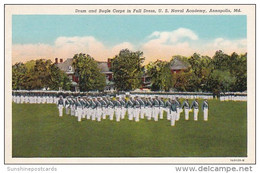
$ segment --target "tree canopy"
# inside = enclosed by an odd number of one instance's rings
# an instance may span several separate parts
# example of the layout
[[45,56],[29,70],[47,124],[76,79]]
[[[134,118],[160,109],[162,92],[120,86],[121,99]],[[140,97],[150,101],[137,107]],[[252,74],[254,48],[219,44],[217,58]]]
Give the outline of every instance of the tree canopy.
[[140,87],[142,83],[142,80],[141,80],[143,72],[142,69],[142,64],[144,60],[143,56],[142,58],[143,52],[138,51],[134,52],[133,52],[127,49],[124,49],[119,52],[119,54],[115,56],[112,60],[112,67],[111,69],[113,73],[113,77],[117,90],[122,91],[126,91],[133,90]]
[[169,62],[161,61],[155,61],[157,62],[153,62],[149,63],[146,67],[147,69],[147,73],[151,78],[151,83],[152,81],[151,89],[154,91],[160,90],[161,91],[169,91],[173,84],[172,75],[170,68],[170,64]]
[[12,88],[15,89],[24,89],[28,90],[39,89],[44,89],[58,90],[60,87],[65,90],[70,90],[71,84],[71,83],[67,75],[62,71],[54,64],[50,60],[38,59],[40,60],[30,61],[24,64],[25,63],[17,63],[12,66]]
[[73,66],[75,70],[76,75],[79,77],[79,87],[80,91],[92,91],[96,90],[103,91],[106,85],[106,80],[105,76],[98,67],[98,65],[94,58],[87,54],[79,53],[81,54],[75,54],[73,58]]

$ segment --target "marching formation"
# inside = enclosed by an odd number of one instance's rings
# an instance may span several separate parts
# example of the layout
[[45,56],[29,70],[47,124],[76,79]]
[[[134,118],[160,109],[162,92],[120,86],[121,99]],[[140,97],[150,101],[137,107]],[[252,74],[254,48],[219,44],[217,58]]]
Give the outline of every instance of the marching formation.
[[[130,96],[126,97],[112,97],[108,96],[98,97],[89,97],[85,96],[81,97],[80,96],[76,97],[69,96],[65,98],[60,96],[57,103],[59,111],[59,116],[62,117],[63,115],[63,107],[66,113],[76,117],[79,122],[84,118],[91,120],[101,121],[103,119],[109,118],[110,120],[114,120],[114,116],[117,123],[122,119],[128,118],[128,120],[138,122],[142,119],[152,120],[157,121],[164,118],[162,113],[166,112],[167,116],[167,120],[171,121],[171,126],[175,126],[175,122],[179,120],[181,112],[184,110],[185,116],[185,120],[189,120],[189,112],[193,111],[194,121],[198,121],[199,105],[197,98],[194,100],[190,106],[187,99],[181,104],[178,98],[172,99],[165,99],[158,97],[153,98],[137,97],[139,96],[133,97]],[[204,122],[208,120],[208,112],[209,106],[207,100],[204,100],[202,106],[204,118]],[[125,116],[128,115],[128,117]]]
[[[199,105],[197,98],[193,101],[191,105],[189,104],[188,99],[184,99],[183,103],[181,104],[178,97],[172,97],[146,96],[138,96],[127,94],[116,97],[112,96],[79,96],[75,94],[67,94],[63,97],[64,94],[60,94],[56,92],[50,92],[50,91],[46,93],[40,92],[31,93],[29,92],[13,92],[13,101],[17,103],[44,104],[44,103],[51,104],[57,104],[59,111],[59,116],[63,116],[63,109],[65,108],[66,114],[77,117],[78,121],[80,121],[84,118],[91,120],[102,121],[100,120],[108,118],[113,121],[114,119],[118,122],[122,119],[128,118],[128,120],[137,122],[141,119],[144,119],[157,121],[164,118],[163,113],[166,112],[166,118],[171,122],[171,126],[175,126],[175,122],[179,120],[182,112],[184,112],[184,116],[185,120],[189,120],[190,116],[190,112],[193,111],[193,115],[194,121],[198,121]],[[205,97],[202,105],[203,115],[204,122],[208,120],[208,114],[209,106],[206,98]]]

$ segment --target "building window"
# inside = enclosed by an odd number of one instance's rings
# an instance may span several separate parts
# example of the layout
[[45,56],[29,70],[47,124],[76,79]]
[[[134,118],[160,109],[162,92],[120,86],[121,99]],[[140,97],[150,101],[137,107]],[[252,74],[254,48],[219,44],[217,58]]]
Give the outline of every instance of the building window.
[[68,70],[71,72],[72,72],[72,65],[71,67],[70,65]]

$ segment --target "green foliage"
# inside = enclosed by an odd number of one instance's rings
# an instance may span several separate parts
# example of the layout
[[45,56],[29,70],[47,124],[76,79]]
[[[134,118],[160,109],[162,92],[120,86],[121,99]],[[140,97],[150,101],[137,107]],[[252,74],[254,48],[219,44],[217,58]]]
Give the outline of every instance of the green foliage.
[[50,60],[38,59],[40,60],[33,61],[33,60],[28,62],[24,64],[22,63],[18,63],[12,66],[12,85],[13,89],[24,89],[28,90],[48,88],[53,90],[57,90],[61,87],[65,90],[70,90],[71,84],[71,83],[66,74],[59,69],[55,64],[52,64],[51,60]]
[[231,86],[234,85],[235,81],[235,77],[232,76],[229,71],[214,70],[211,74],[210,73],[209,79],[207,84],[209,88],[210,88],[214,95],[219,95],[221,91],[222,92],[226,92],[231,90]]
[[172,85],[173,81],[172,76],[170,68],[170,64],[169,62],[157,61],[156,62],[152,62],[147,65],[147,73],[151,78],[152,85],[151,88],[154,91],[159,91],[157,90],[164,91],[169,91],[173,84]]
[[230,71],[231,75],[235,77],[237,79],[232,87],[232,91],[243,91],[247,90],[247,54],[238,55],[235,53],[233,53],[230,58],[231,59],[230,66]]
[[196,76],[192,70],[187,70],[189,71],[182,71],[178,73],[174,74],[173,75],[173,88],[178,91],[185,91],[183,92],[190,91],[194,91],[194,90],[196,87],[197,80],[198,80]]
[[207,56],[202,56],[196,53],[195,53],[189,58],[182,57],[178,56],[173,58],[181,59],[182,62],[189,62],[189,68],[179,73],[173,75],[173,89],[180,91],[203,91],[212,92],[216,95],[218,95],[222,92],[233,91],[245,91],[247,88],[247,54],[241,55],[234,53],[230,56],[220,50],[215,53],[215,55],[211,58]]
[[212,61],[214,65],[214,69],[221,70],[228,70],[230,67],[230,56],[226,54],[220,50],[218,52],[217,50],[214,56],[213,55]]
[[76,75],[79,77],[79,85],[80,91],[90,91],[97,90],[101,91],[104,90],[106,83],[105,75],[101,73],[101,72],[96,61],[90,55],[86,55],[86,54],[81,53],[79,54],[75,54],[73,58],[73,66],[75,70]]
[[16,63],[16,64],[12,66],[12,88],[15,90],[24,88],[25,84],[26,86],[25,77],[26,72],[27,74],[27,69],[25,65],[22,63]]
[[71,87],[71,82],[67,75],[62,71],[54,64],[53,63],[50,67],[50,73],[51,71],[50,80],[50,84],[47,86],[51,89],[49,90],[59,90],[60,87],[64,89],[65,90],[70,90],[72,86]]
[[143,73],[142,68],[142,64],[144,60],[143,56],[142,58],[143,53],[139,51],[133,52],[127,49],[124,49],[120,51],[119,55],[116,55],[112,60],[112,66],[111,70],[113,71],[114,75],[113,77],[117,90],[122,90],[124,91],[133,90],[140,87],[141,85],[141,78]]

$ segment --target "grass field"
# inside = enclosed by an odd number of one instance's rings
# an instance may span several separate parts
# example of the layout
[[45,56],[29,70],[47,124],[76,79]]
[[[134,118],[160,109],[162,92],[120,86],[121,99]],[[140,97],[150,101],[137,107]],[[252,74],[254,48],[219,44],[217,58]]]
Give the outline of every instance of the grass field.
[[186,121],[182,112],[181,119],[177,122],[175,127],[170,127],[170,122],[166,120],[166,115],[164,119],[157,122],[145,120],[141,120],[137,122],[126,120],[122,120],[118,122],[106,119],[99,122],[83,119],[82,123],[77,121],[76,117],[66,115],[59,117],[56,105],[46,104],[12,104],[13,115],[12,116],[12,156],[15,157],[181,157],[206,157],[228,157],[247,156],[247,106],[246,102],[221,102],[217,100],[209,100],[210,109],[208,122],[203,121],[201,106],[200,105],[199,121],[193,121],[193,111],[190,115],[190,120]]

